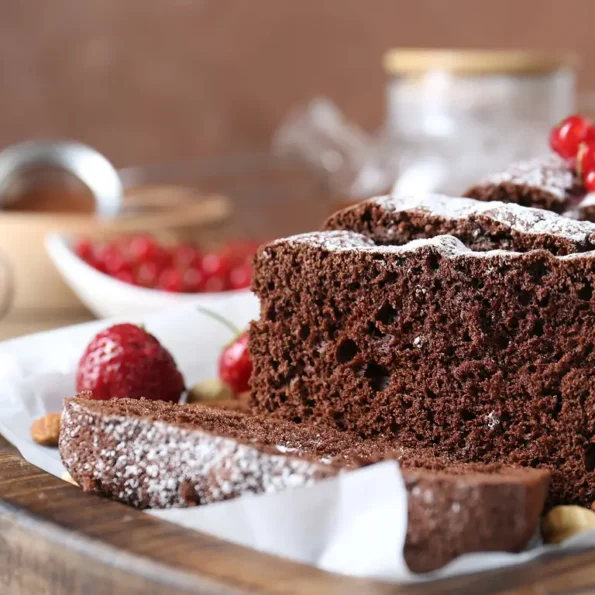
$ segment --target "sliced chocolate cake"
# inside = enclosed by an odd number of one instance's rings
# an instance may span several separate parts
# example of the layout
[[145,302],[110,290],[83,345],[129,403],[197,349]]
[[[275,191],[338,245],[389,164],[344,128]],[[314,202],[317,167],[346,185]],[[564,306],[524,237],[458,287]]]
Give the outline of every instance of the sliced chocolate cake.
[[420,572],[436,569],[461,554],[476,551],[519,551],[525,547],[536,529],[546,496],[548,481],[548,472],[497,465],[456,464],[448,456],[434,457],[421,448],[412,450],[377,440],[362,440],[359,435],[313,424],[301,425],[230,411],[216,410],[194,405],[179,405],[157,401],[121,399],[109,401],[95,401],[79,397],[66,400],[60,436],[60,452],[65,465],[72,476],[82,487],[141,508],[185,506],[221,501],[247,493],[270,492],[292,487],[309,485],[316,481],[383,460],[398,460],[402,468],[408,495],[408,526],[404,556],[411,569]]
[[594,224],[512,204],[484,204],[473,200],[429,197],[417,199],[380,198],[333,215],[324,231],[277,241],[262,248],[256,259],[253,287],[261,301],[261,319],[252,324],[250,349],[253,357],[252,402],[255,411],[297,422],[320,419],[368,438],[392,441],[410,448],[421,448],[462,461],[502,462],[553,470],[550,504],[577,503],[589,506],[595,499],[595,302],[592,295],[595,282]]
[[569,163],[557,155],[552,154],[545,157],[515,164],[505,171],[494,174],[466,191],[464,196],[484,201],[498,201],[515,203],[525,206],[546,209],[576,219],[595,221],[595,209],[576,173]]
[[412,240],[429,238],[441,235],[451,235],[459,239],[471,250],[478,252],[500,249],[522,252],[543,248],[555,255],[561,255],[595,250],[595,226],[567,219],[544,210],[497,202],[482,202],[467,198],[455,198],[438,195],[425,196],[381,197],[360,203],[349,208],[337,212],[328,219],[325,225],[325,230],[346,230],[365,235],[379,245],[402,245]]

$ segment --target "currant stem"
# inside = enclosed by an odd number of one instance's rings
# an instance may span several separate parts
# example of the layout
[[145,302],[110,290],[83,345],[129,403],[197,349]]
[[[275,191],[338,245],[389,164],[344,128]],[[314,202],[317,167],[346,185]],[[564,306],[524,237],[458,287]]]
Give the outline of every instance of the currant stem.
[[241,332],[236,326],[224,317],[217,313],[209,309],[202,306],[197,306],[198,311],[218,321],[229,329],[234,335],[234,336],[238,336]]

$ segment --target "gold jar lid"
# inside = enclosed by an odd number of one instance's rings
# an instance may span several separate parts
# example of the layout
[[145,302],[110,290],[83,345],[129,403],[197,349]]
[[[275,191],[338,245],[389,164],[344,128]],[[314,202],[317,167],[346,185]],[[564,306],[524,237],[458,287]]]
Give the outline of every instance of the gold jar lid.
[[469,50],[392,48],[384,54],[383,63],[386,72],[391,75],[412,76],[418,76],[428,71],[440,70],[463,75],[529,74],[538,74],[557,71],[563,69],[574,69],[577,65],[576,55],[562,52],[551,53],[536,51],[510,50]]

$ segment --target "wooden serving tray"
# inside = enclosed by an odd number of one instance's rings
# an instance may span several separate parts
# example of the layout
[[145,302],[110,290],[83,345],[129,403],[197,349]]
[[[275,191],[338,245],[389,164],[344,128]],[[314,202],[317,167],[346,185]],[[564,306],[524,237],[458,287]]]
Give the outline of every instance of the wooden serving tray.
[[419,585],[396,586],[382,582],[350,578],[264,554],[162,521],[118,503],[89,494],[31,465],[12,452],[0,449],[0,594],[5,595],[83,595],[224,594],[254,593],[263,594],[341,594],[376,595],[408,593],[430,594],[463,593],[574,594],[595,592],[595,550],[562,556],[555,556],[519,567],[487,572]]

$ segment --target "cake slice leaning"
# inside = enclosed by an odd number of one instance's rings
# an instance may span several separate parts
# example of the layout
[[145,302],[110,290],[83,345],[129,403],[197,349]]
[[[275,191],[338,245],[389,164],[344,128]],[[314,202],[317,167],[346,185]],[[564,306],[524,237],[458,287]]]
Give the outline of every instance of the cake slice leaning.
[[182,507],[221,501],[249,493],[262,493],[302,486],[383,460],[397,460],[401,466],[408,495],[408,526],[404,556],[410,568],[417,572],[433,570],[464,553],[482,551],[520,551],[525,547],[536,529],[546,497],[549,475],[546,471],[498,465],[456,464],[446,457],[429,456],[423,449],[410,450],[378,440],[363,440],[358,435],[319,425],[301,425],[238,412],[144,400],[93,401],[82,397],[66,399],[60,438],[60,453],[67,470],[83,488],[140,508]]

